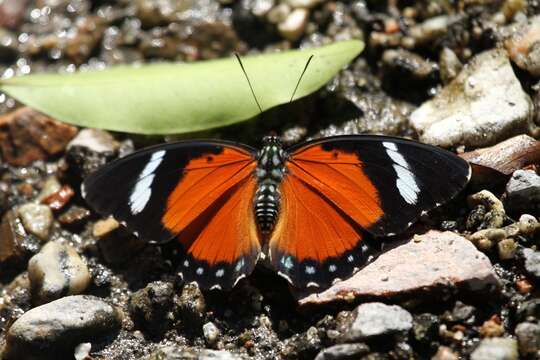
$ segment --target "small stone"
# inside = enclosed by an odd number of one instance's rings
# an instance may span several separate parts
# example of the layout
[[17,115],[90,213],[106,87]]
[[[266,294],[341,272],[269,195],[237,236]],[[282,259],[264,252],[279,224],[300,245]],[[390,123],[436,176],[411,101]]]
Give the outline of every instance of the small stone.
[[528,214],[523,214],[519,219],[518,225],[520,233],[526,236],[532,236],[537,233],[540,229],[540,224],[537,219],[533,216]]
[[113,153],[117,151],[119,147],[119,144],[109,132],[103,130],[97,129],[83,129],[73,138],[67,146],[68,150],[72,148],[77,146],[82,147],[94,152],[103,153]]
[[205,324],[204,324],[202,328],[203,330],[203,334],[205,338],[206,342],[209,346],[214,346],[217,342],[220,335],[220,331],[213,322],[209,322]]
[[521,279],[516,281],[516,288],[520,294],[526,295],[530,293],[533,289],[533,284],[532,286],[531,282],[526,279]]
[[63,208],[70,200],[75,194],[74,190],[68,185],[63,185],[59,190],[52,194],[42,199],[42,203],[50,207],[52,211],[57,211]]
[[456,78],[460,71],[462,70],[463,66],[456,54],[452,50],[448,48],[443,48],[440,54],[439,62],[440,74],[441,79],[445,85],[447,84],[455,78]]
[[471,360],[517,360],[519,356],[518,355],[518,348],[516,339],[504,338],[490,338],[488,339],[483,339],[475,350],[471,354]]
[[267,15],[267,18],[270,23],[276,24],[283,23],[291,12],[291,7],[284,3],[280,3],[269,11]]
[[464,304],[460,301],[456,301],[451,313],[447,316],[447,320],[451,322],[462,323],[469,324],[474,323],[475,319],[476,308],[473,306]]
[[48,206],[31,203],[21,205],[18,209],[18,214],[26,231],[36,236],[43,241],[49,240],[48,239],[53,220],[53,215],[51,210]]
[[55,176],[50,176],[52,177],[47,178],[43,184],[41,191],[37,198],[40,202],[45,198],[55,193],[60,190],[62,186],[58,180]]
[[439,347],[436,353],[431,359],[432,360],[459,360],[459,356],[449,348],[445,346],[439,346]]
[[114,218],[110,217],[107,218],[102,220],[97,221],[94,225],[92,231],[92,233],[93,237],[98,238],[102,238],[106,236],[114,231],[120,227],[120,224]]
[[151,335],[158,336],[162,335],[168,328],[173,318],[172,312],[174,303],[174,289],[171,283],[160,281],[149,283],[144,289],[139,290],[132,295],[130,299],[129,306],[130,312],[138,326],[149,331]]
[[7,163],[17,166],[26,166],[34,161],[45,159],[52,155],[56,155],[65,150],[68,143],[77,133],[77,128],[59,122],[47,116],[29,108],[24,107],[0,117],[0,150],[2,157]]
[[533,322],[537,321],[538,318],[540,318],[540,298],[534,298],[520,303],[516,312],[516,318],[518,322],[524,321]]
[[91,343],[87,342],[86,343],[82,343],[76,346],[74,353],[75,360],[91,360],[90,355],[89,356],[91,349]]
[[525,260],[524,267],[525,265],[525,269],[529,274],[537,279],[540,279],[540,252],[527,248],[523,249],[523,256]]
[[359,306],[355,309],[352,315],[352,323],[345,333],[345,339],[348,341],[355,341],[375,338],[392,334],[403,333],[407,333],[413,326],[412,322],[413,320],[411,314],[404,309],[396,305],[388,305],[381,303],[367,303]]
[[540,214],[540,177],[534,170],[516,170],[513,174],[506,187],[505,200],[505,204],[508,211],[519,213],[525,213]]
[[411,124],[420,135],[420,141],[444,147],[448,147],[464,145],[474,147],[489,145],[519,133],[531,133],[535,128],[532,118],[533,106],[531,99],[523,90],[519,81],[516,77],[504,50],[491,50],[478,55],[467,64],[457,77],[433,98],[424,103],[410,115]]
[[286,3],[293,8],[304,8],[309,9],[314,7],[322,3],[322,0],[286,0]]
[[433,314],[427,313],[423,313],[425,314],[420,314],[414,317],[413,328],[413,333],[415,340],[424,343],[428,343],[432,341],[436,335],[438,330],[439,320],[437,316]]
[[536,323],[524,322],[517,325],[515,331],[516,336],[517,336],[520,354],[524,357],[533,356],[531,357],[538,358],[540,355],[540,325]]
[[414,41],[414,46],[420,46],[427,45],[432,42],[443,37],[448,31],[451,25],[457,21],[459,21],[459,17],[455,16],[455,17],[444,15],[432,17],[417,25],[412,26],[409,30],[409,35]]
[[2,218],[0,225],[0,274],[7,277],[17,274],[21,270],[26,267],[26,261],[35,253],[39,250],[40,245],[36,238],[32,236],[28,236],[26,231],[20,219],[14,211],[8,211]]
[[206,349],[187,348],[184,346],[179,346],[169,345],[160,348],[144,359],[147,360],[243,360],[243,357],[224,350],[219,351]]
[[[499,289],[500,283],[488,258],[482,253],[478,251],[470,241],[454,233],[448,232],[440,232],[432,230],[420,236],[423,241],[415,242],[410,240],[399,244],[394,244],[394,248],[389,249],[347,280],[342,281],[319,293],[307,295],[297,294],[300,305],[329,303],[334,301],[353,300],[358,297],[388,297],[420,292],[429,294],[433,290],[443,287],[464,287],[474,291],[482,291]],[[383,281],[381,274],[385,274]],[[420,257],[423,261],[417,261]]]
[[90,211],[87,209],[76,205],[70,207],[61,215],[58,218],[59,223],[66,226],[77,225],[81,224],[84,220],[88,219],[90,215]]
[[67,295],[77,295],[83,293],[89,285],[91,280],[88,268],[73,247],[55,242],[48,242],[40,251],[40,252],[31,258],[28,264],[28,274],[30,282],[32,295],[34,303],[43,304]]
[[498,253],[501,260],[509,260],[515,258],[515,257],[517,250],[517,246],[516,242],[512,239],[504,239],[497,244]]
[[484,322],[480,328],[479,331],[480,336],[484,338],[488,338],[499,337],[503,335],[504,333],[504,328],[501,323],[500,319],[495,316],[490,319]]
[[92,296],[77,295],[66,297],[35,308],[25,313],[11,325],[6,336],[6,344],[3,355],[5,360],[33,360],[40,359],[44,360],[66,358],[73,358],[75,347],[81,343],[97,341],[119,330],[122,316],[120,312],[112,306],[100,299]]
[[281,35],[286,39],[290,41],[295,41],[299,39],[303,34],[309,18],[309,10],[300,8],[292,11],[287,17],[284,21],[278,24],[278,29]]
[[506,48],[512,61],[516,63],[519,67],[527,71],[534,76],[540,76],[540,16],[530,17],[527,23],[518,24],[518,23],[510,25],[507,29],[503,29],[503,33],[508,33],[507,38],[504,42]]
[[204,296],[196,284],[190,283],[185,285],[178,300],[178,305],[181,317],[185,323],[190,324],[195,328],[201,329],[206,310],[206,304]]
[[332,346],[321,351],[315,358],[315,360],[351,360],[358,359],[365,355],[369,353],[369,348],[367,345],[359,343],[354,344],[340,344]]
[[501,228],[504,223],[506,217],[506,213],[503,204],[495,195],[485,189],[479,192],[469,196],[468,201],[469,206],[473,207],[479,205],[484,206],[487,210],[480,223],[477,227],[480,229]]

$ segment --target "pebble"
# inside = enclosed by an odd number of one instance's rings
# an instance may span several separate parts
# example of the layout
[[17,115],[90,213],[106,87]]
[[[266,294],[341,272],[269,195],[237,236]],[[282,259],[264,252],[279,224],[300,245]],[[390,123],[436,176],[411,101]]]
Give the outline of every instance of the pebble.
[[367,339],[371,339],[399,333],[407,333],[413,326],[413,319],[410,313],[404,309],[396,305],[387,305],[383,303],[379,303],[374,302],[360,305],[354,311],[352,315],[352,322],[346,331],[344,336],[347,341],[361,341]]
[[537,358],[540,356],[540,325],[536,323],[524,322],[516,326],[515,332],[518,342],[520,354],[524,357],[528,357]]
[[451,24],[459,20],[459,17],[455,17],[444,15],[432,17],[419,24],[412,26],[409,30],[409,36],[414,39],[415,47],[420,46],[427,45],[435,40],[440,38],[444,36],[448,31]]
[[512,175],[506,186],[505,201],[506,208],[510,211],[516,213],[530,213],[540,215],[540,177],[534,170],[517,170]]
[[178,304],[181,318],[187,324],[191,324],[194,328],[198,328],[202,327],[204,316],[205,318],[206,304],[204,296],[196,284],[192,283],[184,285],[184,286],[178,300]]
[[418,315],[414,317],[413,328],[413,335],[416,341],[423,343],[427,343],[431,342],[434,338],[436,336],[439,324],[439,320],[437,316],[433,314],[428,313],[424,313]]
[[139,290],[132,295],[129,302],[129,310],[138,326],[149,331],[152,336],[160,336],[167,330],[171,323],[173,318],[172,312],[174,303],[174,289],[171,283],[160,281],[156,281],[149,284],[143,289]]
[[502,260],[509,260],[515,258],[517,250],[517,243],[512,239],[508,238],[501,241],[497,243],[497,247],[499,258]]
[[269,11],[267,15],[267,18],[270,23],[277,24],[285,22],[288,16],[291,12],[291,10],[290,6],[285,3],[281,3],[269,10]]
[[75,194],[74,190],[68,185],[63,185],[58,191],[42,199],[42,203],[48,206],[51,210],[56,211],[61,210],[71,199]]
[[490,319],[484,322],[480,328],[479,331],[480,336],[484,338],[501,337],[504,333],[504,328],[501,323],[500,319],[495,316]]
[[320,0],[285,0],[286,3],[293,8],[304,8],[309,9],[314,7],[322,3],[324,1]]
[[76,346],[74,353],[75,360],[93,360],[90,356],[91,347],[91,343],[87,342],[86,343],[82,343]]
[[18,214],[21,219],[23,225],[27,232],[37,236],[40,240],[44,241],[48,240],[49,235],[53,220],[53,215],[51,210],[48,206],[34,203],[28,203],[20,206],[18,209]]
[[540,252],[527,248],[523,248],[523,256],[525,261],[524,264],[525,269],[529,274],[537,279],[540,279]]
[[120,227],[120,224],[112,217],[108,217],[108,218],[101,220],[98,221],[93,225],[92,232],[93,237],[98,238],[98,239],[103,238],[111,233]]
[[462,70],[463,66],[456,54],[450,49],[445,47],[441,50],[439,58],[439,62],[440,76],[443,83],[447,84],[455,78],[456,78],[460,71]]
[[60,190],[62,186],[56,176],[51,176],[46,179],[43,183],[41,190],[37,198],[37,200],[41,202],[44,199],[52,195]]
[[74,225],[75,226],[81,224],[85,220],[89,218],[91,213],[88,209],[78,206],[74,205],[69,207],[66,211],[61,214],[58,218],[59,223],[63,225],[68,226]]
[[299,39],[303,34],[309,19],[309,11],[303,8],[299,8],[294,10],[289,14],[287,16],[284,21],[280,22],[278,25],[278,30],[281,35],[286,39],[290,41],[295,41]]
[[508,52],[510,57],[518,66],[536,77],[540,76],[540,16],[536,16],[529,19],[527,23],[518,23],[512,24],[505,29],[503,29],[503,33],[508,33],[507,38],[504,42],[504,45]]
[[382,57],[382,63],[386,71],[385,75],[389,78],[400,75],[399,81],[415,80],[416,81],[427,81],[435,79],[438,71],[438,65],[410,51],[401,49],[391,49],[384,51]]
[[25,313],[11,325],[6,336],[6,344],[3,355],[6,360],[33,360],[64,359],[73,358],[75,347],[83,342],[96,341],[119,330],[122,317],[121,313],[115,308],[97,297],[80,295],[66,297],[32,309]]
[[103,153],[113,153],[117,151],[119,147],[119,144],[109,132],[103,130],[97,129],[83,129],[71,140],[67,146],[68,150],[72,148],[77,146],[82,147],[94,152]]
[[490,145],[519,133],[530,133],[536,128],[532,121],[533,105],[529,96],[524,92],[519,81],[516,77],[506,54],[504,50],[490,50],[475,56],[452,82],[446,86],[432,99],[424,103],[410,115],[411,124],[420,135],[420,141],[444,147],[448,147],[464,145],[474,147]]
[[40,245],[36,238],[28,235],[20,219],[14,211],[9,211],[4,214],[0,223],[0,273],[3,276],[9,276],[17,274],[26,266],[26,260],[33,254],[39,250]]
[[187,348],[184,346],[180,346],[168,345],[170,346],[165,346],[157,350],[147,357],[145,360],[243,360],[244,358],[239,355],[223,350],[196,349],[192,348]]
[[1,116],[0,117],[0,150],[3,160],[12,165],[17,166],[26,166],[37,160],[43,160],[52,155],[56,155],[64,151],[68,143],[77,134],[77,128],[73,126],[58,122],[52,118],[27,107],[23,107],[19,109]]
[[491,338],[489,339],[483,339],[475,350],[471,354],[470,360],[517,360],[519,356],[518,355],[518,348],[516,339],[504,338]]
[[342,360],[351,359],[358,359],[365,355],[369,353],[369,348],[366,344],[358,343],[351,344],[340,344],[332,346],[321,351],[315,358],[315,360],[333,360],[344,359]]
[[478,251],[470,241],[452,232],[441,232],[433,230],[421,235],[414,236],[418,241],[409,240],[402,243],[397,243],[347,280],[337,283],[328,289],[319,293],[306,295],[296,293],[300,305],[329,303],[334,301],[353,300],[358,297],[382,297],[386,298],[411,293],[430,293],[433,289],[448,288],[462,286],[477,292],[496,289],[500,286],[500,282],[488,258],[482,253]]
[[[512,175],[515,171],[536,163],[540,163],[540,141],[537,140],[527,135],[518,135],[495,145],[490,147],[478,149],[459,155],[470,163],[474,165],[479,165],[483,168],[488,168],[508,176]],[[491,172],[487,177],[485,183],[491,183],[495,180]],[[473,165],[473,177],[475,177],[475,169]]]
[[479,229],[485,229],[498,228],[502,227],[506,218],[506,212],[503,203],[492,193],[486,190],[483,190],[479,192],[471,195],[467,199],[467,200],[470,207],[481,205],[487,210],[477,227]]
[[204,337],[205,337],[206,343],[210,346],[214,346],[217,342],[219,338],[220,334],[220,330],[217,327],[213,322],[209,322],[204,324],[202,328]]
[[436,353],[435,354],[431,359],[432,360],[459,360],[459,356],[451,349],[445,346],[439,346]]
[[51,241],[44,245],[40,252],[32,257],[28,264],[28,274],[30,282],[33,302],[37,304],[43,304],[60,298],[67,295],[75,295],[82,294],[87,288],[91,281],[90,273],[87,266],[82,260],[74,248],[69,245]]

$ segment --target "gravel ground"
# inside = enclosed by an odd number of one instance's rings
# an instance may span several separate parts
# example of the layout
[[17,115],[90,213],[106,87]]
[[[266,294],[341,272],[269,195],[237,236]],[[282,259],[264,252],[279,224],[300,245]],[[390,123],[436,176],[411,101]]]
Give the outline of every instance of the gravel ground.
[[352,278],[316,295],[290,290],[285,281],[261,267],[230,292],[201,292],[194,284],[183,284],[174,271],[178,264],[174,244],[158,246],[143,243],[110,219],[103,219],[89,209],[79,193],[80,179],[106,162],[164,138],[137,136],[71,127],[25,107],[5,94],[0,95],[0,355],[4,359],[149,359],[438,359],[540,359],[540,252],[537,245],[540,238],[540,144],[538,140],[540,81],[540,2],[516,0],[405,1],[235,0],[94,0],[4,0],[0,2],[0,73],[4,78],[29,73],[101,69],[114,64],[151,62],[164,60],[191,61],[229,56],[235,51],[244,54],[320,45],[346,39],[361,39],[367,44],[364,52],[320,91],[299,101],[269,111],[263,121],[254,120],[195,136],[216,137],[258,145],[262,136],[274,130],[287,145],[309,138],[339,134],[376,133],[409,137],[456,151],[473,165],[473,179],[465,191],[453,201],[423,217],[418,224],[397,239],[376,240],[372,261]]

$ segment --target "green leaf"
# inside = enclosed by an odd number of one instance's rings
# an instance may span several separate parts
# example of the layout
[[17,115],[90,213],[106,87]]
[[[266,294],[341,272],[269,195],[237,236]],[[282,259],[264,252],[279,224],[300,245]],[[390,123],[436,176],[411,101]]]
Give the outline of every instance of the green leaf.
[[[118,131],[147,134],[167,134],[193,132],[228,125],[251,118],[259,113],[245,78],[236,59],[232,58],[184,64],[161,63],[138,66],[115,66],[102,71],[82,72],[67,75],[49,74],[39,74],[12,78],[0,81],[0,89],[24,103],[60,120],[77,125]],[[297,91],[295,98],[303,97],[315,91],[325,84],[344,66],[357,56],[363,48],[363,42],[352,40],[332,44],[324,47],[244,57],[243,62],[263,110],[288,102],[303,68],[310,55],[314,57]]]

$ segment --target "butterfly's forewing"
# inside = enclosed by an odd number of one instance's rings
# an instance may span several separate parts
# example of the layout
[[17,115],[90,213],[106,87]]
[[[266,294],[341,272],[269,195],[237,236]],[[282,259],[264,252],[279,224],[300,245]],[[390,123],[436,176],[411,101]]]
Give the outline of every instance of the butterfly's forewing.
[[[403,231],[423,213],[452,198],[466,185],[470,175],[470,169],[467,163],[450,152],[434,147],[402,139],[378,136],[340,136],[306,143],[288,150],[290,154],[286,176],[283,182],[284,202],[280,222],[289,221],[287,226],[277,226],[270,243],[273,264],[284,276],[292,278],[293,284],[300,287],[307,281],[314,284],[327,285],[330,269],[344,273],[353,271],[348,260],[357,265],[361,262],[362,253],[349,250],[361,248],[362,240],[367,236],[360,231],[356,235],[350,230],[356,226],[375,236],[387,236]],[[325,214],[318,221],[306,219],[298,215],[292,216],[287,212],[296,205],[288,205],[292,193],[295,197],[295,202],[311,203],[308,213]],[[313,227],[310,234],[288,230],[307,226]],[[309,191],[299,192],[295,190],[303,187]],[[326,240],[332,231],[334,236]]]
[[106,165],[84,181],[83,194],[88,203],[101,214],[113,216],[142,238],[151,241],[163,242],[176,237],[184,257],[181,268],[185,281],[196,281],[203,287],[229,287],[240,277],[251,271],[258,255],[260,247],[254,220],[249,217],[251,213],[251,202],[256,182],[253,176],[255,164],[253,149],[225,142],[211,141],[185,141],[172,144],[161,145],[140,151]]

